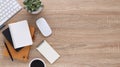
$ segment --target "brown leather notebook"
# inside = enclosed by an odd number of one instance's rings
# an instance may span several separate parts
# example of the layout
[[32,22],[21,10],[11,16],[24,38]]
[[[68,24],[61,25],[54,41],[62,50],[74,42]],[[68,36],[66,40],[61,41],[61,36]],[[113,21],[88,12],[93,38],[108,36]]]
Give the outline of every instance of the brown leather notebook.
[[[29,55],[30,50],[31,46],[27,46],[23,48],[18,52],[15,50],[7,39],[5,39],[5,42],[8,47],[9,50],[13,58],[14,59],[21,60],[22,61],[26,61],[24,62],[28,61]],[[34,27],[30,27],[30,30],[32,38],[34,37],[35,28]],[[9,56],[7,49],[5,48],[3,53],[5,57],[6,56]]]

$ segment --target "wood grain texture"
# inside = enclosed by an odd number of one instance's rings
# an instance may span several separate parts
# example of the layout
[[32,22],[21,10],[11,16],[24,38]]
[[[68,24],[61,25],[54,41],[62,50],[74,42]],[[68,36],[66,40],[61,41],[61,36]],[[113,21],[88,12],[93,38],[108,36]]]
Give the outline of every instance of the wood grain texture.
[[[8,23],[10,23],[18,21],[27,19],[30,25],[36,27],[35,38],[34,43],[31,50],[30,55],[29,61],[34,58],[38,57],[44,60],[47,66],[48,67],[120,67],[120,0],[42,0],[42,1],[44,5],[44,9],[40,14],[36,15],[32,15],[28,13],[27,13],[25,9],[23,9],[16,15],[7,22]],[[40,43],[40,42],[45,39],[51,44],[51,45],[61,56],[59,60],[58,60],[53,64],[52,65],[35,49]],[[8,58],[4,57],[2,53],[4,45],[3,42],[3,36],[0,32],[0,67],[28,67],[29,62],[25,63],[18,61],[11,62],[10,58]],[[46,38],[42,36],[35,24],[36,19],[40,18],[38,17],[43,17],[47,20],[53,31],[53,33],[50,37]],[[18,1],[23,5],[21,0]],[[6,25],[5,29],[7,27]]]

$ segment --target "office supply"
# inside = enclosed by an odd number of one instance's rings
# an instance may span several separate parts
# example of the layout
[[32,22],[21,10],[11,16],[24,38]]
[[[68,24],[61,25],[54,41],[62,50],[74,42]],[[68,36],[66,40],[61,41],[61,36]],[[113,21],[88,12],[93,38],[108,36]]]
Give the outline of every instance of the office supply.
[[4,44],[6,48],[11,59],[13,62],[13,58],[8,48],[8,47],[4,41]]
[[37,48],[38,51],[48,60],[51,64],[55,62],[60,56],[49,44],[45,39]]
[[[28,62],[29,54],[31,46],[27,46],[20,50],[19,52],[15,51],[15,50],[12,46],[10,42],[6,39],[5,38],[5,42],[8,47],[9,51],[10,51],[13,58],[18,60],[26,62],[27,60]],[[32,38],[34,38],[34,36],[35,28],[30,26],[30,30]],[[3,55],[8,57],[9,55],[5,47],[3,54]]]
[[20,11],[22,7],[21,7],[17,1],[18,0],[0,0],[0,26],[1,26],[9,19],[19,11]]
[[[13,44],[11,36],[9,29],[8,27],[7,29],[6,29],[2,32],[5,38],[10,42],[13,47],[14,47]],[[23,48],[17,48],[19,49],[14,49],[17,51],[21,50]]]
[[46,20],[43,18],[39,18],[36,22],[37,27],[38,27],[42,34],[46,37],[51,35],[52,33],[52,31]]
[[46,67],[46,65],[44,61],[41,59],[39,58],[35,58],[31,60],[29,64],[29,67]]
[[27,20],[23,20],[25,21],[21,21],[14,23],[12,23],[8,25],[10,30],[10,33],[12,38],[13,44],[15,49],[27,46],[32,45],[33,41],[32,43],[32,40],[29,28]]

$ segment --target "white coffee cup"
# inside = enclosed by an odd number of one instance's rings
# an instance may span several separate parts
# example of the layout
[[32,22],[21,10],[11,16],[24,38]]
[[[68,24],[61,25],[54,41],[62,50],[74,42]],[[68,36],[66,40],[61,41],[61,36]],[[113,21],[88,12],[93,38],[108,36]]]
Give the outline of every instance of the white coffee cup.
[[[31,60],[29,64],[29,67],[33,67],[31,66],[34,61],[37,60],[38,60],[43,63],[44,67],[46,67],[46,65],[44,61],[42,59],[38,58],[35,58]],[[35,66],[34,65],[34,67],[35,67]]]

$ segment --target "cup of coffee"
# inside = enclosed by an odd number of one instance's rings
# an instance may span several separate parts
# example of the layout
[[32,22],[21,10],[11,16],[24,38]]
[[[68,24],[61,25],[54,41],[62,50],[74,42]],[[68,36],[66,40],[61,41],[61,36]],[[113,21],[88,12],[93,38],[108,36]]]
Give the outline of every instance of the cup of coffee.
[[30,67],[46,67],[46,66],[45,62],[41,59],[37,58],[34,58],[34,59],[30,61],[29,66]]

